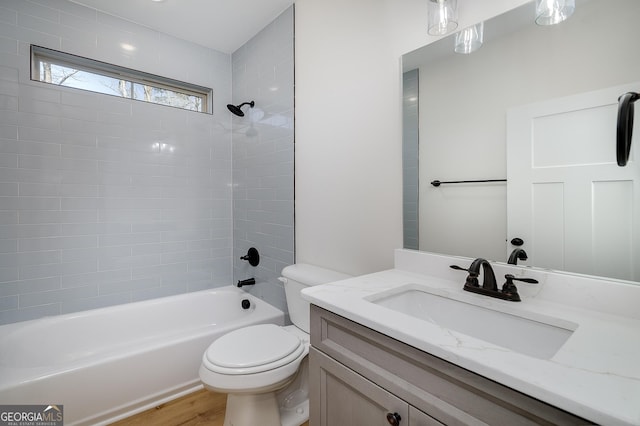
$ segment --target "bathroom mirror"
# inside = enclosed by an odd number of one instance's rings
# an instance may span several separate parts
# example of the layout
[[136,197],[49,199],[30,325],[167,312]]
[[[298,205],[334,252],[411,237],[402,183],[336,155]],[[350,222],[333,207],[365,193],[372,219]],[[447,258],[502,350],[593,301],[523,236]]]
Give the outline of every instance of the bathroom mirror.
[[[510,221],[506,182],[467,183],[433,186],[429,182],[506,179],[508,172],[507,156],[511,147],[507,136],[508,116],[531,105],[538,105],[611,88],[640,86],[640,54],[637,49],[640,28],[635,21],[640,14],[640,3],[636,0],[576,0],[575,14],[562,24],[544,27],[534,24],[534,3],[529,3],[485,22],[484,45],[477,51],[468,55],[455,54],[452,35],[403,56],[404,82],[404,193],[405,247],[447,254],[485,258],[506,263],[508,254],[517,246],[511,244],[512,235],[506,230]],[[637,210],[630,216],[616,208],[611,208],[609,222],[618,227],[610,232],[598,230],[599,235],[615,236],[622,238],[621,244],[635,246],[623,259],[624,268],[593,265],[577,266],[571,262],[572,250],[561,237],[563,230],[549,228],[546,232],[562,258],[537,264],[532,238],[528,238],[521,247],[529,252],[529,259],[519,264],[640,282],[637,263],[640,223],[632,222],[638,218]],[[616,164],[615,115],[611,126],[612,140],[611,155],[601,162]],[[638,171],[639,144],[635,142],[629,167]],[[571,121],[570,126],[590,133],[590,122]],[[564,219],[569,223],[582,222],[579,214]],[[557,154],[551,146],[548,156],[564,156],[559,146]],[[615,112],[617,95],[606,108]],[[588,153],[593,151],[576,143],[577,150]],[[588,251],[592,248],[581,245],[575,251]],[[620,223],[630,223],[628,230],[620,229]],[[597,246],[598,240],[594,238],[590,244]],[[636,135],[640,119],[636,118]]]

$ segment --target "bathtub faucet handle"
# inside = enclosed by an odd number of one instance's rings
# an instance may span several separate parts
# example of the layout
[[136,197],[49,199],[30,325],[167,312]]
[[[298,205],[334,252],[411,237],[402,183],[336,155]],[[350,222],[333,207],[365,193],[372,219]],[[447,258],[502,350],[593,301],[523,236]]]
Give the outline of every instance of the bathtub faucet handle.
[[260,258],[259,253],[257,249],[253,247],[250,247],[246,255],[240,257],[241,260],[245,260],[249,262],[250,265],[255,267],[259,264]]
[[237,286],[240,287],[246,286],[249,285],[255,285],[255,278],[248,278],[250,279],[240,280],[238,281]]

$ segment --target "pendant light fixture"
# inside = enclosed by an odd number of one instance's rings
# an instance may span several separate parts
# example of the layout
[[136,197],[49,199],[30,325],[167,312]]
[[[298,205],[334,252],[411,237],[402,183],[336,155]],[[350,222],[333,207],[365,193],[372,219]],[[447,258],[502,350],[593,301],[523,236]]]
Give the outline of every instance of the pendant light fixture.
[[466,28],[455,35],[455,41],[454,52],[461,54],[469,54],[474,52],[482,46],[483,42],[484,21],[477,24]]
[[575,0],[536,0],[536,15],[535,22],[539,25],[554,25],[562,22],[569,18],[573,13],[575,9]]
[[428,34],[433,35],[444,35],[456,29],[458,25],[457,8],[457,0],[428,0]]

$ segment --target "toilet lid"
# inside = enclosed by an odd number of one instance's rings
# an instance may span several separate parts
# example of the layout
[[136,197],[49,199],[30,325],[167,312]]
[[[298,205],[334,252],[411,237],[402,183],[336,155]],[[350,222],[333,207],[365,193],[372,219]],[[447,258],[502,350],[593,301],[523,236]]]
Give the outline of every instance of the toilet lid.
[[235,330],[219,338],[210,345],[206,352],[205,357],[209,368],[215,371],[228,374],[248,374],[276,368],[289,362],[298,357],[304,351],[304,345],[298,336],[286,331],[281,327],[273,324],[261,324]]

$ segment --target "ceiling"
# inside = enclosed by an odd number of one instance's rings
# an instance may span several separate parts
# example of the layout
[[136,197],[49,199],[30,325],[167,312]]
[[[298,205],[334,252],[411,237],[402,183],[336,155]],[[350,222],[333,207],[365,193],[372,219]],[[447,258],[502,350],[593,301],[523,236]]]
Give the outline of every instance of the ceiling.
[[76,3],[116,16],[173,36],[226,53],[232,53],[240,47],[271,22],[293,3],[293,0],[164,0],[160,1],[146,0],[70,0]]

